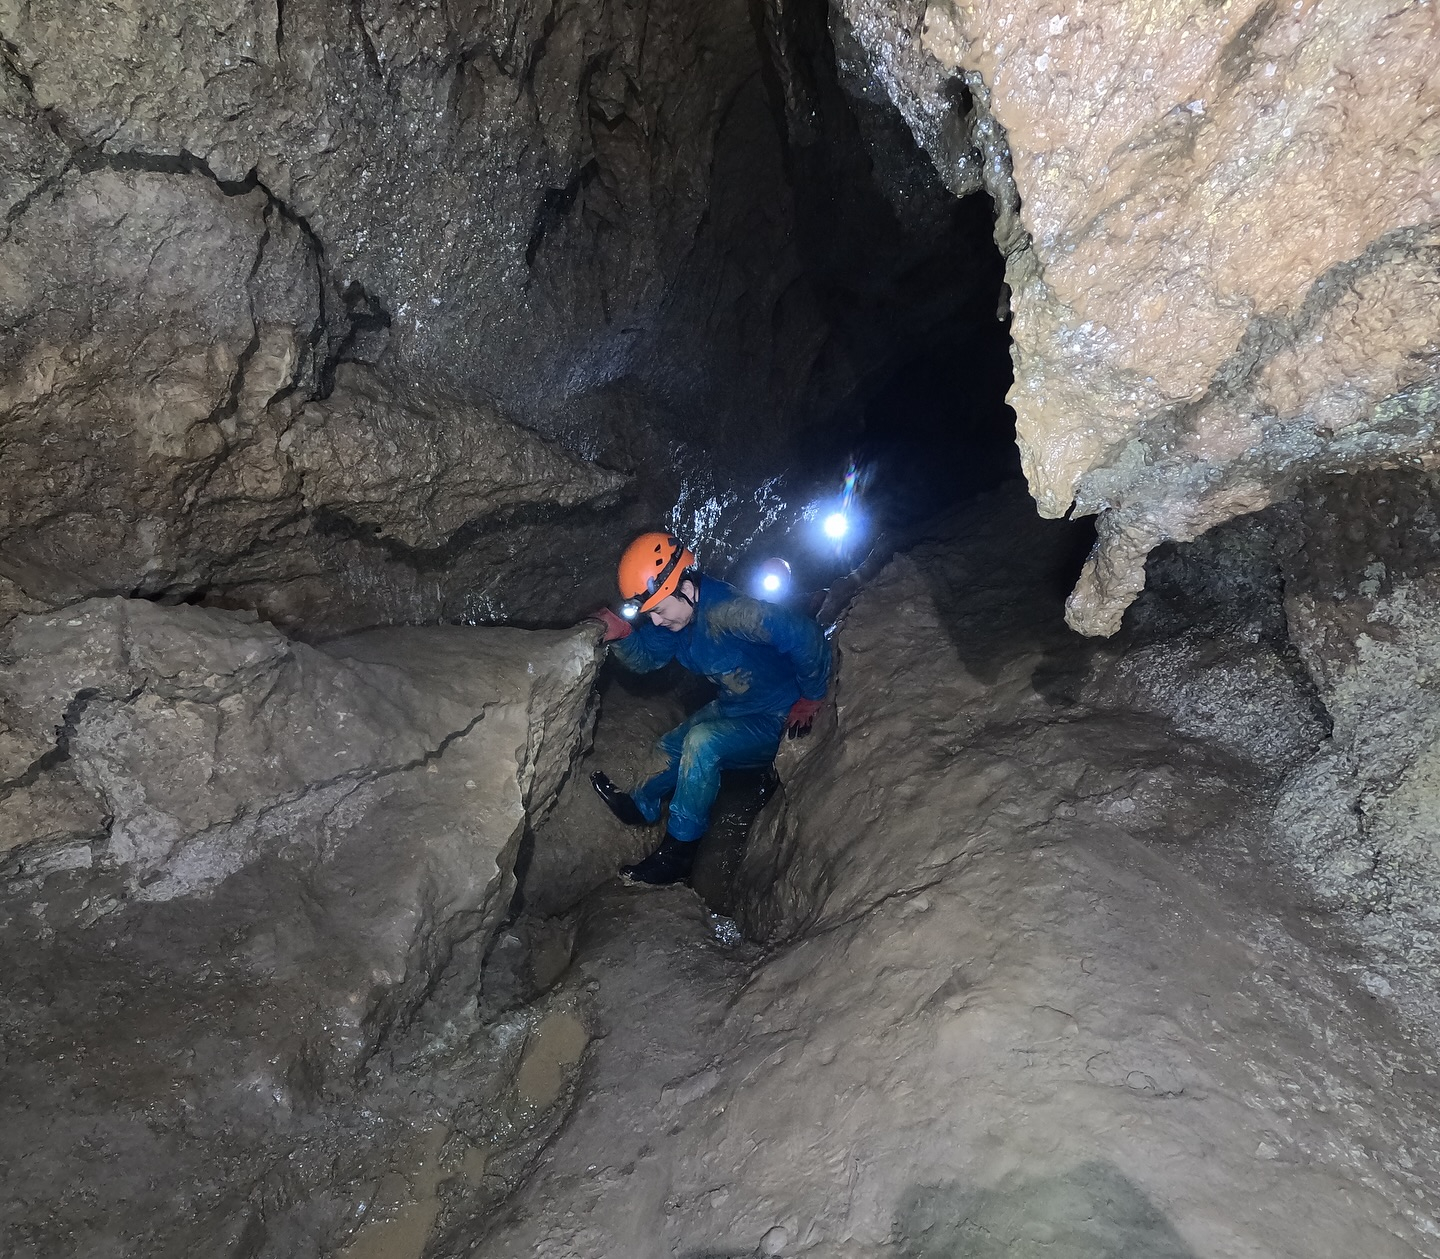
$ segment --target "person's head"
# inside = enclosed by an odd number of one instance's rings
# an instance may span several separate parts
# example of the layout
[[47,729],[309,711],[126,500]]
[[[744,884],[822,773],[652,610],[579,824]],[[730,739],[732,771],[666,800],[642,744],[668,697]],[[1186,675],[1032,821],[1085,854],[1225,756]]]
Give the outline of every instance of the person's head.
[[624,601],[621,610],[628,620],[647,615],[655,626],[674,631],[683,629],[694,616],[694,602],[698,595],[698,575],[694,570],[695,556],[676,536],[667,532],[651,532],[641,535],[629,544],[621,558],[617,575],[620,592]]
[[679,631],[689,624],[695,613],[695,600],[698,596],[698,589],[695,581],[687,577],[680,582],[675,593],[665,597],[644,613],[658,627],[673,631]]

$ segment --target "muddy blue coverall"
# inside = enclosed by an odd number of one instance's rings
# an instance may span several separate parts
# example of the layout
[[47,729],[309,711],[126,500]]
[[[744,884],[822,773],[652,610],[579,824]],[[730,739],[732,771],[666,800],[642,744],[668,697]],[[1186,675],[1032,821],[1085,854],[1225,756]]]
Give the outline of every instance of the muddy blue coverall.
[[723,769],[765,767],[773,760],[790,708],[799,697],[819,701],[825,697],[831,668],[831,648],[815,621],[787,608],[750,598],[724,582],[701,576],[693,619],[683,630],[671,631],[639,618],[631,634],[610,644],[617,659],[634,672],[650,672],[676,659],[684,668],[713,680],[721,690],[719,696],[657,742],[666,766],[631,793],[642,814],[651,822],[658,820],[664,799],[672,795],[667,830],[677,841],[695,841],[705,833]]

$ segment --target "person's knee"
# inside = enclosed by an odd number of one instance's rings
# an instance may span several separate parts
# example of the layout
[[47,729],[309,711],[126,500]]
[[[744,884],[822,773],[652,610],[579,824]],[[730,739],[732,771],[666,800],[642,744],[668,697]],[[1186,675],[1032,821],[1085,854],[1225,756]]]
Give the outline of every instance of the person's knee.
[[689,732],[671,731],[660,737],[654,746],[657,754],[665,762],[673,765],[680,757]]
[[718,769],[722,750],[720,741],[715,732],[703,725],[692,728],[686,735],[681,753],[680,772],[685,775],[714,771]]

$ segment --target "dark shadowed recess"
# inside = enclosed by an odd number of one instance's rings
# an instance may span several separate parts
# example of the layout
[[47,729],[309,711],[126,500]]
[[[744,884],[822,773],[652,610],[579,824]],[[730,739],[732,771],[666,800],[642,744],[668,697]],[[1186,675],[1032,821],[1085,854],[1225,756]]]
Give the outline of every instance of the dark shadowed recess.
[[886,528],[905,527],[1021,475],[1013,415],[1004,398],[1012,380],[1008,328],[994,319],[953,321],[886,378],[865,406],[865,428],[855,448],[855,457],[875,519]]
[[[798,253],[807,285],[824,315],[825,339],[810,368],[806,397],[818,401],[816,421],[800,429],[786,476],[794,496],[785,523],[761,533],[733,564],[711,570],[748,590],[757,562],[778,554],[794,569],[793,605],[813,609],[825,591],[873,552],[877,561],[899,546],[929,519],[1021,475],[1012,414],[1004,399],[1012,379],[1003,261],[993,239],[994,205],[985,193],[959,198],[946,189],[896,112],[841,82],[823,0],[782,7],[757,2],[752,8],[772,115],[781,134]],[[698,857],[694,886],[715,912],[734,913],[732,881],[750,821],[774,785],[769,771],[731,771],[725,775],[710,829]],[[857,471],[856,534],[840,547],[823,539],[815,511],[800,519],[801,508],[834,500],[850,467]],[[604,686],[646,686],[610,666]],[[712,698],[707,689],[684,688],[690,710]]]
[[817,45],[811,55],[823,132],[814,144],[792,144],[792,177],[796,184],[799,249],[834,328],[829,349],[884,344],[884,357],[851,351],[849,359],[870,364],[847,401],[850,426],[831,424],[830,433],[845,435],[845,460],[856,464],[872,533],[906,526],[1020,474],[1013,415],[1004,400],[1012,379],[1003,259],[994,240],[995,205],[984,192],[957,198],[943,183],[895,110],[844,88],[836,67],[834,49],[823,25],[825,4],[809,4],[795,21]]
[[764,534],[729,574],[742,579],[748,565],[771,553],[787,557],[805,589],[816,590],[861,560],[871,542],[1020,474],[1012,413],[1003,400],[1012,380],[1002,257],[993,239],[994,205],[984,193],[959,198],[946,188],[896,110],[870,85],[847,78],[838,65],[825,0],[778,6],[756,0],[751,13],[762,48],[762,75],[782,138],[797,249],[806,284],[824,314],[825,339],[811,365],[805,396],[814,401],[816,419],[799,429],[788,478],[797,509],[836,494],[852,460],[860,471],[862,530],[847,548],[816,546],[814,519],[790,524],[788,532]]

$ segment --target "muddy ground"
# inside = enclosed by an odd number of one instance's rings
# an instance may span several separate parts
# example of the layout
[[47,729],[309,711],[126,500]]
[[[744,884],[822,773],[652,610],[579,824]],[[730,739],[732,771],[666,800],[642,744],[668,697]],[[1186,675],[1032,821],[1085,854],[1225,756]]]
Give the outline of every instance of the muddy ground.
[[[1440,1142],[1432,1036],[1366,987],[1363,955],[1339,930],[1320,937],[1301,888],[1265,855],[1270,805],[1286,775],[1325,737],[1304,678],[1265,635],[1201,627],[1217,647],[1197,663],[1191,635],[1157,615],[1103,650],[1072,637],[1059,618],[1073,538],[1000,497],[951,518],[883,571],[843,618],[835,709],[816,736],[781,753],[782,788],[755,823],[733,900],[754,942],[739,944],[693,891],[604,888],[577,911],[575,966],[591,999],[595,1033],[574,1115],[485,1239],[453,1236],[427,1253],[565,1259],[781,1255],[1019,1257],[1440,1256]],[[669,715],[627,693],[602,713],[596,755],[615,755]],[[591,842],[612,855],[628,842],[573,782],[556,817],[589,817]]]

